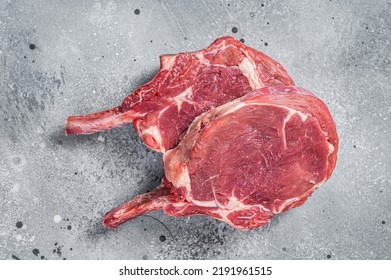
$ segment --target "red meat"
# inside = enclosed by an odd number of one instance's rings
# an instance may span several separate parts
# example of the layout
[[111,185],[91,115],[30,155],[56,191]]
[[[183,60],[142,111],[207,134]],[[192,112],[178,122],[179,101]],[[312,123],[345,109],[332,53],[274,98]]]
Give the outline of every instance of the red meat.
[[164,152],[175,147],[179,143],[181,137],[195,117],[206,111],[242,96],[252,90],[273,85],[294,85],[293,81],[285,70],[280,64],[264,54],[245,45],[231,37],[223,37],[218,39],[205,49],[195,52],[180,53],[176,55],[164,55],[160,57],[161,65],[159,71],[152,80],[138,89],[126,98],[120,106],[97,113],[81,116],[71,116],[66,121],[66,134],[89,134],[114,128],[132,122],[134,127],[147,146],[155,150]]
[[273,215],[301,205],[322,184],[329,178],[336,164],[338,145],[338,138],[334,122],[326,105],[319,99],[303,88],[291,86],[275,86],[255,90],[242,97],[206,112],[195,119],[178,145],[174,149],[164,152],[164,164],[165,176],[160,187],[150,193],[141,195],[106,214],[104,218],[104,226],[116,227],[124,222],[137,216],[151,211],[162,210],[168,215],[175,216],[204,215],[223,221],[236,228],[244,230],[257,228],[269,222]]

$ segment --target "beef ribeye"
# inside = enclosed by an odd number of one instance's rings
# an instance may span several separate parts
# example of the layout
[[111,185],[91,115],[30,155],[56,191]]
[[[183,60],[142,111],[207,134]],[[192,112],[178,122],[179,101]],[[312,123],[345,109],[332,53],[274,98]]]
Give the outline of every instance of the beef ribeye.
[[338,138],[333,120],[325,104],[311,93],[300,87],[288,86],[276,86],[255,90],[240,98],[208,111],[195,119],[178,145],[164,154],[164,164],[165,176],[160,187],[149,193],[141,195],[106,214],[104,218],[104,226],[115,227],[132,218],[151,211],[162,210],[167,214],[173,216],[206,215],[225,222],[233,227],[244,230],[257,228],[270,221],[273,215],[303,204],[311,193],[329,178],[336,164],[338,144]]
[[163,152],[176,146],[180,139],[181,134],[186,131],[189,125],[195,117],[206,111],[242,96],[252,90],[272,85],[294,85],[293,81],[281,65],[261,52],[248,47],[232,37],[223,37],[218,39],[208,47],[197,52],[180,53],[176,55],[164,55],[160,57],[160,70],[152,80],[138,89],[126,98],[120,106],[102,112],[81,116],[71,116],[66,121],[66,134],[89,134],[132,123],[134,127],[147,146],[157,151]]

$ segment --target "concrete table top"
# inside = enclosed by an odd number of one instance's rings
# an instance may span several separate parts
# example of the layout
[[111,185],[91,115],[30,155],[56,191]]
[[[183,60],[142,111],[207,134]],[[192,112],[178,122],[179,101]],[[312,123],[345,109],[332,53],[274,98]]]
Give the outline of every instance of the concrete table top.
[[[268,1],[98,1],[0,0],[0,259],[391,259],[391,143],[390,139],[391,91],[391,1]],[[340,138],[340,151],[336,169],[329,181],[312,195],[304,205],[277,216],[268,225],[256,230],[243,232],[207,217],[173,218],[158,212],[139,217],[114,230],[101,227],[102,216],[105,212],[133,197],[157,186],[163,173],[161,155],[150,150],[141,142],[131,125],[98,134],[68,137],[64,135],[64,121],[70,115],[91,113],[119,105],[123,98],[153,77],[159,67],[159,54],[197,50],[206,47],[217,38],[228,34],[276,59],[287,69],[297,84],[313,92],[326,102],[336,122]]]

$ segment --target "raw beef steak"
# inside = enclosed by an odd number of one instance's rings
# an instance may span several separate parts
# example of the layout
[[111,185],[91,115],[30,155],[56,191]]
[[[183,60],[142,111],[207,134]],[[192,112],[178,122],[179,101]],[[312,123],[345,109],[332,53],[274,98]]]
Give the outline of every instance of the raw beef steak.
[[162,210],[167,214],[173,216],[206,215],[225,222],[233,227],[244,230],[257,228],[269,222],[273,215],[301,205],[322,184],[329,178],[336,164],[338,144],[338,138],[335,125],[327,107],[322,101],[303,88],[291,86],[276,86],[255,90],[240,98],[204,113],[195,119],[178,145],[164,154],[164,164],[165,176],[160,187],[149,193],[141,195],[106,214],[104,218],[104,226],[116,227],[124,222],[137,216],[151,211]]
[[155,150],[164,152],[169,149],[174,148],[178,143],[182,134],[193,120],[197,116],[213,107],[221,105],[242,96],[252,90],[272,85],[294,85],[293,81],[281,65],[261,52],[248,47],[232,37],[223,37],[218,39],[208,47],[196,52],[180,53],[176,55],[164,55],[160,57],[160,70],[152,80],[138,89],[126,98],[120,106],[102,112],[81,116],[72,116],[67,119],[66,128],[66,134],[89,134],[132,123],[134,127],[147,146]]

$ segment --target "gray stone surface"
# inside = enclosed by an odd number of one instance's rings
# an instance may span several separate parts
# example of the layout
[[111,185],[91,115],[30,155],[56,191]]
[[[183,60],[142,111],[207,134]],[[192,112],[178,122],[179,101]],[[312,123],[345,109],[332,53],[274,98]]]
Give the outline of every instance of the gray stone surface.
[[[266,1],[30,1],[24,0],[0,1],[0,259],[177,259],[391,259],[390,119],[391,109],[391,1]],[[135,219],[115,230],[108,230],[101,226],[102,215],[111,208],[158,185],[162,172],[161,155],[146,149],[130,125],[95,135],[65,137],[64,122],[68,115],[90,113],[118,105],[124,97],[151,78],[158,69],[160,54],[194,50],[208,46],[216,37],[231,35],[264,52],[282,63],[298,84],[314,92],[328,104],[336,122],[340,138],[339,159],[333,177],[302,206],[275,217],[266,227],[242,233],[208,217],[173,218],[158,212]],[[237,34],[231,31],[237,26]]]

